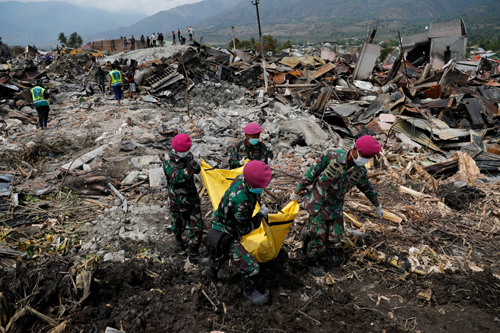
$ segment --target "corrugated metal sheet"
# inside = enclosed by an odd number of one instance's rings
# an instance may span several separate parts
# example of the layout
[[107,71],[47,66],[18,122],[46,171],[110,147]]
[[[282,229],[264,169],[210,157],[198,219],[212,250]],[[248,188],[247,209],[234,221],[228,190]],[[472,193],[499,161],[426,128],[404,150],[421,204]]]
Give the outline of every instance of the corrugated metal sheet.
[[431,24],[429,31],[429,37],[432,38],[443,37],[462,36],[466,36],[465,26],[460,18],[456,20],[447,22],[437,23]]
[[429,137],[423,132],[419,129],[409,123],[405,121],[402,121],[394,125],[393,129],[397,132],[404,134],[414,141],[420,143],[424,146],[437,151],[441,151],[439,147],[435,145]]
[[448,98],[446,99],[438,100],[427,103],[423,103],[422,105],[428,108],[443,108],[447,107],[448,104],[450,99]]
[[465,98],[464,100],[466,104],[465,105],[471,118],[473,126],[474,125],[483,125],[486,123],[485,122],[481,113],[481,106],[479,102],[476,98]]

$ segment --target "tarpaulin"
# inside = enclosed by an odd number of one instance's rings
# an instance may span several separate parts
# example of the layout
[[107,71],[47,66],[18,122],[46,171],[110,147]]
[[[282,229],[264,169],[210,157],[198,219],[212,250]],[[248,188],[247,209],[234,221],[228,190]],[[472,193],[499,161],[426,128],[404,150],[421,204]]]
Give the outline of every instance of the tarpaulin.
[[[259,262],[266,262],[276,258],[282,246],[284,239],[290,228],[291,224],[295,218],[299,210],[299,203],[292,201],[287,205],[277,214],[269,214],[267,221],[263,220],[260,227],[249,234],[243,237],[241,243],[250,254]],[[205,161],[201,160],[201,174],[215,212],[218,207],[220,201],[233,180],[239,175],[243,173],[243,167],[231,170],[215,169],[208,165]],[[258,212],[260,208],[257,203],[254,214]]]

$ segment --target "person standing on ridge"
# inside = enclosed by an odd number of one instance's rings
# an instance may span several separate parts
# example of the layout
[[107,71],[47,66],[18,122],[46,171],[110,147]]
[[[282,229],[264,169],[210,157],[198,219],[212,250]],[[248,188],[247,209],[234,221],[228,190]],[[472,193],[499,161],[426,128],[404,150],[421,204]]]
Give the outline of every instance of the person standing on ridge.
[[203,232],[203,222],[201,214],[201,201],[196,188],[194,180],[194,175],[200,173],[201,169],[200,165],[194,158],[190,151],[192,141],[188,135],[182,133],[175,136],[172,141],[172,146],[173,150],[168,154],[169,159],[163,161],[163,169],[167,178],[168,194],[168,204],[172,219],[172,229],[175,243],[180,249],[184,249],[186,246],[182,236],[187,224],[189,228],[188,238],[189,240],[189,252],[188,256],[191,263],[205,265],[209,263],[209,259],[199,256],[199,249],[201,245]]
[[176,45],[176,36],[174,31],[172,31],[173,44],[171,45]]
[[123,37],[123,49],[125,53],[127,50],[127,45],[128,43],[126,37]]
[[192,38],[194,33],[194,29],[192,29],[191,25],[188,30],[189,38],[190,41],[194,40]]
[[133,35],[132,36],[130,40],[131,50],[134,51],[135,49],[135,39]]
[[307,194],[303,204],[304,208],[309,214],[309,221],[308,230],[303,230],[301,234],[303,243],[302,251],[305,255],[307,267],[314,276],[322,276],[326,271],[319,266],[320,250],[324,247],[333,252],[335,264],[340,264],[342,253],[334,246],[339,243],[344,233],[343,212],[344,196],[353,186],[357,187],[372,203],[376,207],[375,211],[379,218],[383,218],[383,209],[377,198],[377,194],[369,180],[365,166],[373,156],[377,155],[381,149],[379,142],[368,134],[357,139],[354,149],[347,151],[341,149],[329,150],[315,161],[297,185],[291,195],[290,199],[299,202],[299,194],[311,184],[312,188]]
[[244,130],[246,138],[236,143],[228,148],[229,158],[229,168],[234,169],[244,165],[245,160],[259,160],[267,164],[268,164],[269,160],[273,155],[267,146],[262,142],[260,142],[260,134],[262,131],[262,127],[256,123],[250,123],[245,126]]
[[140,40],[141,45],[140,48],[143,49],[145,48],[145,40],[144,35],[141,35]]

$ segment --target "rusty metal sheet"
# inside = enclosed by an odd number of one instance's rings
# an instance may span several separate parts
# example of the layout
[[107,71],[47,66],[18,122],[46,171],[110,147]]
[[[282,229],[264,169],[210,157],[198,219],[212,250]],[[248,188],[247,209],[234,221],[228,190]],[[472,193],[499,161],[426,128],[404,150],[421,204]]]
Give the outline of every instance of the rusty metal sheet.
[[372,118],[372,119],[368,124],[364,125],[358,125],[355,127],[359,129],[363,126],[369,127],[371,131],[375,134],[379,134],[383,133],[383,131],[375,118]]
[[490,153],[497,155],[500,155],[500,145],[496,144],[486,144],[486,150],[489,154]]
[[302,71],[298,69],[295,69],[288,72],[288,73],[298,78],[302,78],[304,75],[303,71]]
[[273,82],[278,83],[276,84],[281,84],[285,82],[285,79],[286,73],[275,72],[273,75]]
[[332,70],[335,66],[331,63],[327,63],[327,64],[323,66],[312,75],[312,77],[316,79],[316,78],[320,77],[326,73]]
[[437,84],[439,85],[432,86],[422,91],[423,97],[425,98],[429,98],[436,99],[440,98],[441,94],[441,85]]
[[19,79],[23,81],[27,81],[39,78],[41,76],[46,72],[37,70],[35,71],[26,71],[21,75]]

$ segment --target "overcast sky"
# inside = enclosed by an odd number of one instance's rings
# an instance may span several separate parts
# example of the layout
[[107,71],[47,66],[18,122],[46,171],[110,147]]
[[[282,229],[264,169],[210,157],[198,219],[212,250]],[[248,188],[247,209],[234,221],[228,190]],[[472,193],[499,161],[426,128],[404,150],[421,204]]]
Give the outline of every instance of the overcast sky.
[[[160,11],[170,9],[180,5],[198,2],[202,0],[122,0],[118,1],[102,0],[61,0],[73,4],[85,7],[93,7],[106,10],[113,13],[123,13],[152,15]],[[53,1],[54,0],[19,0],[17,1],[26,2]],[[11,0],[0,0],[0,2],[9,1]]]

